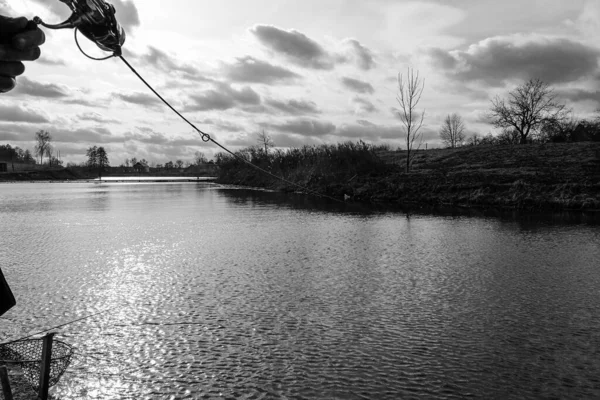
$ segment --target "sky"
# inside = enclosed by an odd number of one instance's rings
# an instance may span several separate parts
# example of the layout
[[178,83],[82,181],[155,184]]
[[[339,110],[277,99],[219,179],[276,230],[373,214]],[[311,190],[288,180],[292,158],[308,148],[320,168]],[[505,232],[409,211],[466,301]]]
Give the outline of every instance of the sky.
[[[485,117],[494,96],[503,96],[527,79],[538,78],[549,84],[579,119],[589,117],[600,107],[600,0],[436,0],[418,1],[396,0],[169,0],[113,0],[117,18],[127,33],[123,55],[154,87],[192,122],[232,151],[257,144],[257,133],[264,130],[279,148],[357,141],[405,148],[402,126],[397,114],[398,74],[413,68],[426,84],[417,112],[424,112],[423,141],[429,148],[442,146],[438,133],[446,115],[457,112],[464,119],[468,135],[496,133]],[[94,62],[78,52],[71,30],[45,30],[47,37],[39,61],[26,63],[26,73],[17,79],[17,89],[0,96],[0,143],[33,150],[35,132],[43,129],[51,133],[55,147],[64,162],[84,162],[87,147],[103,145],[113,166],[133,157],[147,160],[152,164],[179,160],[192,161],[197,150],[211,157],[220,150],[214,144],[202,142],[198,134],[161,103],[118,58]],[[0,0],[0,15],[33,17],[38,14],[46,23],[59,23],[70,15],[67,5],[55,0]],[[82,37],[82,48],[95,57],[103,56],[102,51]]]

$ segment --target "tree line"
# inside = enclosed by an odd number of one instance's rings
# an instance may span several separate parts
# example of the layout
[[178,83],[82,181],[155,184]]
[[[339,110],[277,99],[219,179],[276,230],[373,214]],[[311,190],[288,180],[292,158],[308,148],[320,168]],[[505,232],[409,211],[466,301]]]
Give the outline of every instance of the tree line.
[[[559,101],[557,94],[548,84],[539,79],[530,79],[509,92],[506,98],[496,96],[491,102],[491,106],[486,116],[488,120],[494,127],[502,130],[500,134],[494,136],[490,133],[482,138],[476,133],[467,139],[465,122],[459,114],[451,113],[446,116],[439,131],[439,137],[449,149],[465,145],[524,144],[535,142],[561,142],[600,141],[600,108],[595,119],[578,119],[574,117],[573,110],[567,108],[565,104]],[[419,73],[409,67],[406,74],[398,73],[398,91],[397,100],[399,107],[396,112],[401,122],[406,148],[406,171],[410,170],[415,153],[421,147],[423,140],[421,129],[425,114],[424,110],[419,112],[417,108],[422,96],[425,84]]]
[[12,148],[10,144],[0,145],[0,159],[5,160],[9,160],[15,163],[30,164],[36,164],[36,161],[32,154],[30,150],[26,149],[24,150],[17,146]]
[[52,144],[52,137],[50,133],[43,130],[41,130],[35,133],[35,141],[34,152],[32,152],[28,149],[22,149],[17,146],[13,147],[9,144],[4,145],[0,145],[0,155],[3,159],[10,160],[14,163],[33,164],[37,164],[37,161],[35,157],[39,157],[39,164],[43,164],[45,156],[49,165],[61,166],[63,163],[60,157],[60,152],[56,150]]
[[[439,136],[446,147],[453,148],[468,145],[525,144],[529,143],[595,141],[600,141],[600,108],[597,112],[597,116],[591,119],[579,119],[574,117],[573,111],[560,102],[556,93],[549,85],[539,79],[530,79],[509,92],[506,97],[496,96],[491,102],[491,106],[486,116],[491,125],[502,130],[498,135],[489,134],[482,136],[476,133],[467,138],[466,124],[458,113],[447,114],[439,130]],[[400,120],[406,146],[406,171],[409,171],[416,152],[423,144],[422,129],[426,111],[417,109],[426,84],[418,72],[409,67],[406,74],[398,73],[398,91],[397,100],[399,107],[396,111]],[[45,157],[50,165],[62,165],[60,153],[56,154],[50,133],[41,129],[35,135],[35,148],[33,152],[8,145],[0,146],[0,155],[15,162],[36,163],[35,157],[39,157],[39,161],[42,165]],[[92,146],[86,150],[87,161],[85,165],[91,168],[103,168],[109,166],[108,156],[104,147]],[[206,157],[202,152],[196,151],[193,162],[177,160],[155,165],[156,169],[180,169],[194,164],[198,165],[208,162]],[[263,131],[257,134],[258,147],[267,155],[275,145],[271,137]],[[125,160],[120,167],[132,167],[138,163],[145,166],[150,166],[147,160],[133,157]]]
[[554,90],[540,79],[531,79],[508,93],[507,98],[495,97],[492,101],[491,108],[486,117],[494,127],[502,129],[500,133],[494,136],[490,133],[484,136],[473,134],[470,138],[466,137],[464,120],[456,113],[447,116],[439,133],[444,144],[448,147],[452,148],[467,144],[473,145],[520,144],[535,143],[557,143],[591,141],[600,141],[600,109],[596,110],[597,115],[591,119],[579,119],[574,116],[573,111],[560,102]]

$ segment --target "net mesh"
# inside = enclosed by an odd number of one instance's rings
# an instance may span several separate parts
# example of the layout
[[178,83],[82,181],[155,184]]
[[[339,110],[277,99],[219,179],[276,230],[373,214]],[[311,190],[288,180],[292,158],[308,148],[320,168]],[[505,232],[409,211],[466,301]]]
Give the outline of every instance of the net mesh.
[[[39,385],[41,370],[41,366],[43,347],[43,338],[36,339],[31,339],[21,340],[0,344],[0,365],[5,364],[11,364],[21,367],[25,378],[35,391],[39,391]],[[54,386],[59,380],[69,365],[73,354],[73,350],[72,346],[58,340],[53,340],[50,367],[50,372],[49,387]]]

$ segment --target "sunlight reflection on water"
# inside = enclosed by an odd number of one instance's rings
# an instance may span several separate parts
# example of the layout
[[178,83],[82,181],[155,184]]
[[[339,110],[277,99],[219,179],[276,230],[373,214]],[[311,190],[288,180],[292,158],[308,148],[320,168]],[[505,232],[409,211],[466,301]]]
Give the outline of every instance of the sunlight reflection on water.
[[19,184],[0,187],[0,227],[8,234],[0,251],[0,265],[17,296],[18,306],[0,320],[0,338],[13,337],[107,309],[111,311],[60,330],[59,338],[75,346],[78,356],[53,392],[62,399],[229,398],[477,398],[600,397],[600,270],[599,230],[595,225],[421,215],[357,211],[347,206],[327,206],[298,196],[221,188],[215,185],[170,183],[134,185],[54,184]]

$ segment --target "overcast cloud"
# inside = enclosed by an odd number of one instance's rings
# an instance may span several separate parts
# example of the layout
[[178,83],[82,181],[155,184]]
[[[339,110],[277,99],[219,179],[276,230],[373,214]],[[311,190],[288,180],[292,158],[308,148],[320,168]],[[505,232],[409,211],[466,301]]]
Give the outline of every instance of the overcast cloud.
[[319,43],[300,32],[294,29],[286,30],[274,26],[262,25],[257,25],[250,30],[258,40],[265,46],[277,54],[281,55],[289,61],[297,65],[305,68],[324,69],[331,69],[335,66],[334,56],[328,53]]
[[265,104],[278,110],[286,114],[295,115],[317,114],[321,112],[320,111],[316,103],[312,101],[296,100],[297,99],[285,100],[266,99]]
[[368,71],[376,66],[376,61],[375,63],[373,52],[369,49],[361,44],[358,40],[352,39],[348,39],[344,42],[349,45],[351,49],[351,56],[355,61],[358,67],[362,70]]
[[230,85],[223,83],[216,83],[213,89],[206,90],[199,94],[190,95],[191,102],[185,108],[186,111],[226,110],[237,107],[243,109],[248,106],[253,106],[261,104],[261,98],[259,94],[250,87],[246,86],[239,89],[235,89]]
[[65,98],[69,96],[71,91],[67,87],[53,83],[45,83],[32,80],[25,76],[17,77],[18,81],[18,86],[10,93],[14,95],[21,94],[30,96],[52,98],[54,99],[59,98]]
[[269,124],[269,126],[281,132],[286,132],[299,134],[305,136],[313,136],[320,137],[334,132],[336,127],[330,122],[307,118],[294,118],[281,123]]
[[0,104],[0,120],[8,122],[40,123],[50,122],[48,118],[42,111],[29,108],[25,106],[16,105],[12,104]]
[[286,68],[271,64],[265,61],[256,59],[250,56],[237,58],[235,62],[231,64],[223,64],[224,72],[227,79],[234,82],[253,83],[260,83],[272,85],[277,84],[293,83],[302,77],[300,75]]
[[507,81],[521,81],[533,78],[539,78],[550,84],[571,82],[593,76],[598,70],[599,49],[564,38],[550,38],[539,36],[526,36],[518,35],[512,36],[486,39],[470,46],[465,51],[457,50],[446,51],[439,49],[432,49],[430,53],[436,65],[444,70],[449,77],[462,81],[480,81],[493,86],[501,86]]
[[341,81],[344,87],[355,92],[363,94],[367,93],[368,94],[373,94],[375,91],[372,85],[367,82],[362,81],[357,79],[346,77],[342,77]]

